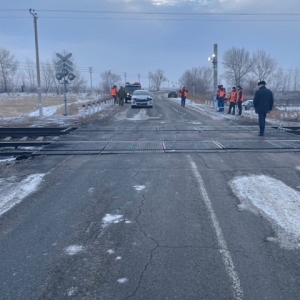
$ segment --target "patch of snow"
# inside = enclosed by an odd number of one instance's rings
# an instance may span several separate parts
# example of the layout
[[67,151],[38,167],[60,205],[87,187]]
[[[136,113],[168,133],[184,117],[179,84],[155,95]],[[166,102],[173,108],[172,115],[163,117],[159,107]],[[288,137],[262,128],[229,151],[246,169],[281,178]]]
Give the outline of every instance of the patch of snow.
[[283,247],[288,248],[298,248],[300,240],[300,193],[278,180],[264,175],[253,175],[247,176],[238,177],[231,181],[230,185],[233,191],[242,203],[239,206],[240,209],[246,209],[258,214],[262,215],[269,220],[277,234],[278,240]]
[[143,185],[137,185],[133,187],[138,191],[144,190],[145,188],[145,186]]
[[17,204],[21,202],[24,198],[36,191],[39,185],[42,181],[45,174],[32,174],[23,179],[17,178],[19,177],[14,176],[7,178],[0,178],[0,195],[1,193],[0,202],[0,215],[6,212]]
[[78,289],[77,287],[71,287],[68,292],[68,295],[69,297],[74,296]]
[[128,282],[128,279],[126,278],[121,278],[116,281],[121,284]]
[[101,226],[104,228],[110,224],[113,223],[118,223],[122,221],[123,219],[123,215],[116,215],[106,214],[102,221],[103,225]]
[[84,247],[80,245],[70,245],[72,246],[68,246],[65,250],[66,254],[71,255],[75,255],[79,253],[80,252],[84,251]]
[[15,159],[15,157],[9,157],[5,158],[0,158],[0,163],[4,163],[2,162],[6,163],[4,162],[14,161]]
[[110,255],[115,253],[115,251],[111,249],[107,250],[107,253],[110,254]]

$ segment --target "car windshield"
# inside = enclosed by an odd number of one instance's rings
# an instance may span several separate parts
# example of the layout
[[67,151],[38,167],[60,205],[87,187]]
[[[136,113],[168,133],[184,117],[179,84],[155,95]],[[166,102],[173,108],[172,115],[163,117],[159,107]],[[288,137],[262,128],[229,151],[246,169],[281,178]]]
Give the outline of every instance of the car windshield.
[[145,95],[149,96],[150,94],[150,92],[148,91],[138,90],[134,92],[134,95]]
[[136,90],[138,90],[142,88],[138,86],[126,86],[125,89],[126,92],[128,92],[132,93]]

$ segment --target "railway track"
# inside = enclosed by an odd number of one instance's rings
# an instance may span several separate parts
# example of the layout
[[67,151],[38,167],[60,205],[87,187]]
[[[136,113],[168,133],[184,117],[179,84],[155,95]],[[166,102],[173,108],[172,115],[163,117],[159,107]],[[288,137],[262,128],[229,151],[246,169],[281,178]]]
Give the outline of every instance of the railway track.
[[78,128],[75,127],[38,127],[34,128],[21,127],[17,128],[0,128],[0,156],[11,156],[28,155],[37,149],[43,146],[50,144],[54,141],[58,139],[60,135],[65,135]]

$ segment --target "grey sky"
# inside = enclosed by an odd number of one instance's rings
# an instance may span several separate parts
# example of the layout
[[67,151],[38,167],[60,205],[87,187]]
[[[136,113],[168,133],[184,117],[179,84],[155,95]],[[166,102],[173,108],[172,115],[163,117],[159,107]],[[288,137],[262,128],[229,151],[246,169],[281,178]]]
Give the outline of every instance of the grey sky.
[[[300,68],[299,51],[300,0],[180,0],[71,0],[31,1],[17,0],[3,1],[0,10],[0,46],[10,50],[23,66],[27,58],[35,61],[34,35],[32,16],[28,13],[29,8],[35,9],[38,14],[38,27],[40,62],[50,61],[54,53],[64,50],[72,52],[76,63],[88,81],[89,77],[88,68],[93,66],[93,81],[95,85],[99,82],[101,71],[110,70],[122,76],[127,72],[127,81],[137,81],[140,73],[142,85],[148,86],[148,73],[161,68],[170,82],[176,82],[186,69],[203,66],[212,66],[206,59],[212,54],[214,42],[218,44],[220,61],[224,52],[234,46],[243,47],[252,52],[258,49],[264,50],[278,60],[280,67],[286,69]],[[220,63],[220,74],[222,69]]]

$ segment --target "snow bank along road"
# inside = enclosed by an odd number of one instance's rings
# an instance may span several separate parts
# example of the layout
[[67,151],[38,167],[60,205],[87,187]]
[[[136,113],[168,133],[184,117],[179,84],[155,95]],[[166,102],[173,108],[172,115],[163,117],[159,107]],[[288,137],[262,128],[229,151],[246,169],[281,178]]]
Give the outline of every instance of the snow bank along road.
[[[176,99],[167,99],[162,95],[155,99],[153,109],[130,109],[128,105],[113,108],[108,116],[60,138],[55,146],[47,146],[47,156],[40,155],[25,161],[8,161],[1,165],[0,240],[0,299],[299,299],[300,289],[299,267],[300,187],[300,162],[297,150],[297,136],[268,127],[264,138],[257,137],[257,127],[242,125],[244,121],[233,118],[223,118],[202,108],[186,107],[182,109]],[[95,153],[83,154],[87,148]]]

